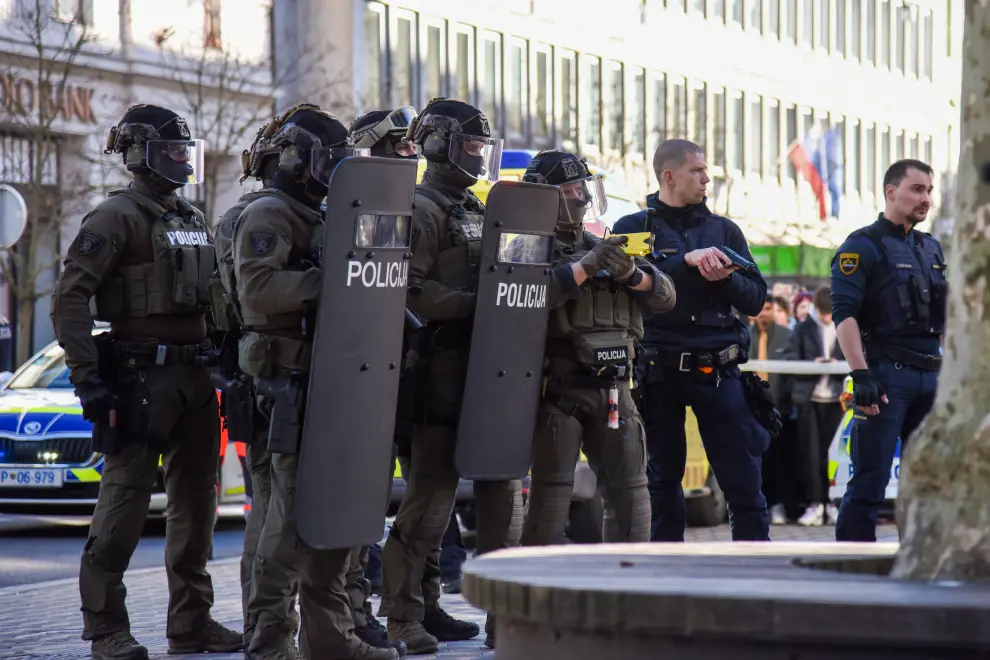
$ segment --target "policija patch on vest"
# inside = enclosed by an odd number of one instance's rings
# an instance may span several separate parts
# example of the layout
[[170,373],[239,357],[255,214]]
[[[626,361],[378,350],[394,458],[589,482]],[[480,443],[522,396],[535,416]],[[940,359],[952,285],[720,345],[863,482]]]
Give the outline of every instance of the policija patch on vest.
[[845,275],[850,275],[854,273],[858,267],[860,255],[857,253],[840,253],[839,258],[839,270]]
[[249,234],[249,240],[252,248],[257,255],[262,256],[270,252],[275,244],[275,232],[256,231]]
[[98,250],[105,242],[104,238],[91,231],[83,228],[78,235],[76,242],[76,250],[79,255],[84,256],[92,253]]

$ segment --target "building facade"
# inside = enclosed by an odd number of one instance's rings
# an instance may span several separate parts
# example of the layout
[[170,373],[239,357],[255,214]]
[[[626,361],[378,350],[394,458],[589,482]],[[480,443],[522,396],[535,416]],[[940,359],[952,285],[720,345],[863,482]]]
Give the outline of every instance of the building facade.
[[[167,106],[185,117],[194,136],[206,139],[206,181],[180,192],[216,219],[244,191],[238,184],[240,153],[272,111],[270,60],[270,3],[253,0],[183,0],[177,3],[159,3],[142,0],[0,0],[0,182],[17,187],[28,203],[28,231],[18,248],[33,256],[33,283],[21,272],[0,283],[0,313],[10,318],[19,342],[26,342],[31,353],[54,339],[50,321],[50,290],[60,269],[60,259],[77,232],[82,216],[109,191],[129,181],[119,155],[103,155],[108,132],[131,104],[149,103]],[[17,289],[35,291],[38,300],[18,303]],[[33,319],[26,320],[25,306],[33,307]]]

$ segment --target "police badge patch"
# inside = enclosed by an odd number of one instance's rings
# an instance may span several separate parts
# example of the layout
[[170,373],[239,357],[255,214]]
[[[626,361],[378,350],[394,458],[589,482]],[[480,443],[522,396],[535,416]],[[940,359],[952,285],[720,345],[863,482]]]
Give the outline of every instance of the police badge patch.
[[104,238],[86,229],[82,229],[78,235],[76,242],[76,251],[80,256],[84,256],[94,252],[100,248],[105,242]]
[[839,253],[839,271],[848,276],[853,274],[858,267],[860,255],[857,253]]
[[262,256],[271,251],[275,243],[275,232],[256,231],[249,234],[250,243],[252,248],[257,255]]

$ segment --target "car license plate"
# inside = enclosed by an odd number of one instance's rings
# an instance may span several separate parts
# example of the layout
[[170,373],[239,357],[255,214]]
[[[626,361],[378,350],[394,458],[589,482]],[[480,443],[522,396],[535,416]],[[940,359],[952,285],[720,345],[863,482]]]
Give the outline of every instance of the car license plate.
[[57,469],[0,468],[0,487],[47,487],[51,488],[63,486],[63,470]]

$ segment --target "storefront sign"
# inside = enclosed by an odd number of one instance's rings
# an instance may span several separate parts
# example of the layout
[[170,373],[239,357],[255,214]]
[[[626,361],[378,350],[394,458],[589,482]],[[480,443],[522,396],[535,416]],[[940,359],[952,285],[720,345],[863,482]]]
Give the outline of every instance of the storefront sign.
[[71,121],[93,124],[97,121],[93,111],[92,102],[95,89],[70,84],[56,85],[46,82],[38,85],[37,81],[3,72],[0,76],[0,104],[5,112],[10,115],[25,117],[30,117],[34,120],[44,121],[55,118]]

